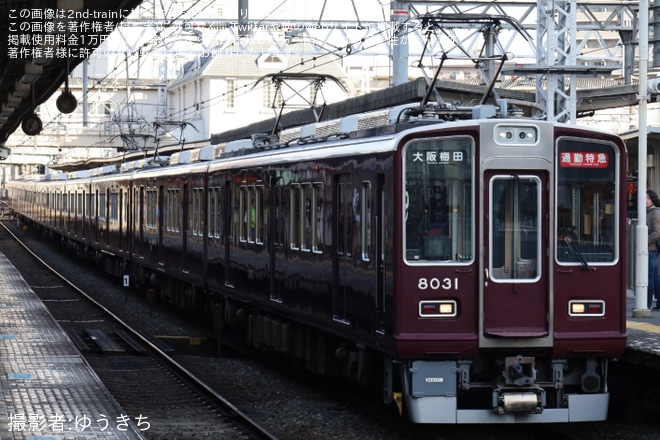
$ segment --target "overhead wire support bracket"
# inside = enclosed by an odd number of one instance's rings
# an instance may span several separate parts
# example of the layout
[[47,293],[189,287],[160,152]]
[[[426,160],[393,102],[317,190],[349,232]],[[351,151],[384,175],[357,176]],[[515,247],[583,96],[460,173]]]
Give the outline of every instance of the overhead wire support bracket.
[[[316,122],[320,121],[327,106],[325,100],[319,108],[315,108],[316,99],[319,93],[323,96],[322,89],[328,79],[338,85],[343,91],[348,92],[345,86],[334,75],[325,74],[298,72],[293,72],[285,73],[281,72],[277,73],[264,75],[255,82],[252,88],[253,89],[260,83],[270,80],[275,87],[275,93],[272,100],[271,105],[277,115],[270,134],[273,135],[278,132],[281,119],[283,115],[284,109],[287,103],[282,90],[284,85],[294,92],[295,96],[301,97],[310,107],[314,114],[314,118]],[[293,87],[286,81],[302,81],[300,80],[309,82],[308,86],[314,87],[312,99],[305,98],[300,92]],[[276,104],[279,97],[281,102],[278,107]]]
[[[499,55],[493,55],[489,45],[494,45],[493,40],[497,34],[496,30],[501,28],[501,23],[506,22],[529,42],[532,38],[516,19],[501,15],[473,14],[452,14],[426,13],[410,18],[410,20],[418,20],[424,30],[426,29],[426,41],[416,65],[421,69],[428,83],[428,90],[422,102],[422,106],[427,105],[433,93],[438,104],[445,104],[435,85],[441,70],[448,59],[469,59],[479,71],[484,81],[488,85],[485,95],[480,99],[480,104],[484,104],[491,95],[499,102],[499,97],[495,90],[495,84],[504,67],[504,63],[513,57],[506,53]],[[438,32],[447,33],[446,29],[458,24],[462,25],[466,23],[483,24],[485,28],[485,40],[481,53],[487,55],[477,57],[471,56],[459,41],[454,40],[454,47],[466,56],[464,57],[449,57],[447,49],[441,54],[439,66],[435,69],[432,80],[425,72],[423,60],[430,46],[430,38]],[[484,69],[484,63],[490,64],[496,61],[500,62],[497,69]]]
[[156,121],[153,123],[153,127],[156,132],[155,138],[159,139],[160,137],[158,131],[161,130],[168,133],[177,128],[179,128],[180,132],[180,136],[178,140],[180,147],[182,151],[185,143],[184,130],[190,125],[196,132],[200,132],[195,126],[195,125],[189,122],[183,121],[173,121],[165,120],[163,121]]

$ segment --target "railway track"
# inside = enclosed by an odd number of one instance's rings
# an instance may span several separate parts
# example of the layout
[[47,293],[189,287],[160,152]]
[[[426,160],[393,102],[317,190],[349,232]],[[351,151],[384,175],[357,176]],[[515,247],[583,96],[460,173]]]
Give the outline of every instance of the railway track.
[[6,226],[4,222],[0,222],[0,241],[3,251],[22,274],[30,274],[25,278],[55,318],[70,336],[88,362],[127,414],[143,419],[150,426],[142,432],[148,440],[195,438],[272,439],[278,438],[169,356],[164,345],[134,329],[119,317],[92,298],[91,294],[77,287],[27,248]]

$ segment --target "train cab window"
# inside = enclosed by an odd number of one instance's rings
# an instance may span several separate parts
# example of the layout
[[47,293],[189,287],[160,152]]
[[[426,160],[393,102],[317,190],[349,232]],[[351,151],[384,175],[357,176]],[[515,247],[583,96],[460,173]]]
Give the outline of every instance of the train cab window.
[[537,176],[505,175],[497,175],[490,181],[490,211],[489,216],[490,220],[489,267],[491,280],[536,280],[540,275],[540,251],[541,235],[540,218],[541,214],[540,199],[541,182]]
[[408,143],[404,149],[404,161],[403,215],[405,226],[405,258],[408,263],[437,262],[447,263],[468,262],[473,259],[473,225],[475,220],[473,214],[473,140],[468,136],[446,138],[418,140]]
[[615,196],[619,191],[616,171],[618,154],[613,145],[569,138],[558,141],[557,162],[557,198],[556,209],[557,235],[556,258],[560,263],[582,265],[615,262],[617,258],[618,220],[615,214],[618,210],[618,202]]

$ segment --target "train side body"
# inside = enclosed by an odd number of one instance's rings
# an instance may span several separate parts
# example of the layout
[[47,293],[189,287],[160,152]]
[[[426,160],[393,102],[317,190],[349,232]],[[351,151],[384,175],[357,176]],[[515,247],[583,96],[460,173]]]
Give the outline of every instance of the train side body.
[[[248,157],[210,164],[208,184],[213,206],[232,214],[210,220],[207,250],[207,268],[208,286],[211,290],[235,292],[239,296],[243,295],[278,313],[285,313],[306,324],[373,346],[391,347],[391,341],[377,331],[376,327],[385,325],[382,315],[376,323],[374,315],[378,301],[392,301],[392,291],[377,291],[379,275],[392,277],[391,260],[389,274],[384,274],[383,258],[375,255],[371,236],[363,239],[360,218],[363,210],[373,223],[377,217],[392,230],[391,206],[385,215],[375,213],[376,199],[384,195],[385,186],[392,187],[393,146],[391,136],[352,144],[352,157],[345,157],[345,142],[331,142],[313,149],[305,148],[266,152]],[[363,208],[363,197],[367,197],[371,205]]]

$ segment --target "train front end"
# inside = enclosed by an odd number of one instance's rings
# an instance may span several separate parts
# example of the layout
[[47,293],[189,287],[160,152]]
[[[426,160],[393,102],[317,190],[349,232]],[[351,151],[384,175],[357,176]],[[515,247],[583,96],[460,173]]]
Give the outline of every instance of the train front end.
[[625,147],[620,138],[598,131],[546,122],[495,120],[456,122],[404,132],[400,138],[395,191],[395,224],[401,235],[394,243],[394,330],[396,358],[404,404],[412,421],[423,423],[538,423],[606,420],[609,398],[607,385],[608,361],[624,352],[626,341],[625,306]]

